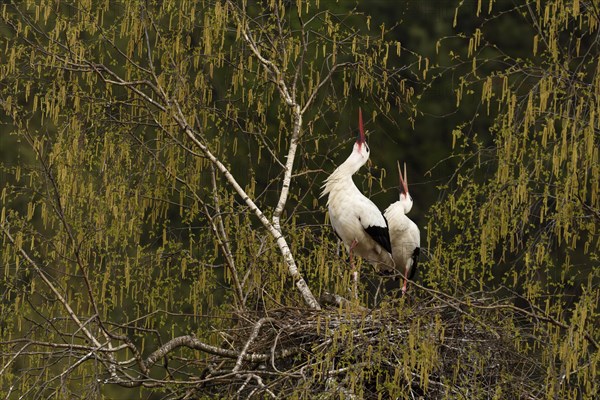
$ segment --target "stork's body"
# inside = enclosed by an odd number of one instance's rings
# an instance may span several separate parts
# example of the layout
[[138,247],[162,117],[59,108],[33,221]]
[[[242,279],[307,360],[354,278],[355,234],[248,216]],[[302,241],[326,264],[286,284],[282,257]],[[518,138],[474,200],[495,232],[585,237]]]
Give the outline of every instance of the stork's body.
[[[390,254],[391,246],[387,224],[381,212],[374,203],[363,195],[354,184],[350,175],[347,179],[343,178],[330,185],[331,189],[328,200],[329,217],[333,228],[338,237],[342,240],[348,251],[358,255],[384,270],[389,270],[393,268],[392,258]],[[336,176],[332,174],[330,178]]]
[[403,180],[401,170],[400,173],[400,199],[391,205],[385,210],[384,215],[388,222],[393,257],[396,267],[404,274],[404,280],[402,291],[404,294],[407,289],[407,280],[413,278],[417,267],[420,250],[420,232],[417,226],[406,214],[411,210],[413,202],[412,198],[409,194],[405,168],[405,176]]
[[352,154],[326,179],[321,197],[328,195],[327,202],[331,224],[335,232],[347,248],[352,264],[352,254],[358,254],[383,271],[392,270],[394,265],[391,255],[391,246],[387,223],[381,212],[375,204],[361,193],[353,182],[352,177],[369,158],[370,151],[365,139],[361,113],[359,111],[359,126],[360,136],[354,145]]

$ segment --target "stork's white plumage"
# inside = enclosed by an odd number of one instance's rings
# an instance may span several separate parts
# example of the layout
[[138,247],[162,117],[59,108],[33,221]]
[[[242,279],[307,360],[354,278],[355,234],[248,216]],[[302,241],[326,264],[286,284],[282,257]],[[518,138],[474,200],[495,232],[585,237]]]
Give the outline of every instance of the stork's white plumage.
[[404,168],[404,180],[402,177],[402,172],[398,163],[400,182],[400,199],[391,205],[385,210],[384,215],[388,222],[389,232],[391,241],[393,257],[396,267],[400,269],[404,275],[404,280],[402,291],[404,294],[407,289],[407,280],[412,279],[416,271],[420,249],[420,232],[416,224],[409,218],[405,215],[411,210],[413,203],[412,197],[410,196],[406,174],[406,164]]
[[[359,136],[353,147],[352,154],[325,180],[321,197],[328,195],[327,202],[331,224],[336,234],[343,242],[349,253],[350,261],[352,265],[352,253],[358,254],[383,271],[393,270],[394,265],[391,255],[391,246],[387,223],[381,212],[375,204],[361,193],[352,180],[352,175],[360,169],[367,161],[370,154],[370,150],[366,142],[363,125],[362,114],[359,108]],[[356,272],[352,272],[356,281]]]

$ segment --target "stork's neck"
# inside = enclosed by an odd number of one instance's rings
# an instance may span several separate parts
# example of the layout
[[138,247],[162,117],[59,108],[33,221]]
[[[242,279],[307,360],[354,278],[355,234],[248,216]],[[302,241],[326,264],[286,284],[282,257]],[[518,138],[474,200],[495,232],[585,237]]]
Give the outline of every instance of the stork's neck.
[[409,213],[412,208],[413,204],[413,201],[411,197],[405,194],[401,194],[400,197],[399,201],[397,203],[401,204],[402,207],[405,214]]
[[337,167],[327,180],[328,183],[334,184],[338,183],[353,184],[352,179],[352,175],[357,172],[360,168],[365,163],[367,159],[363,157],[358,153],[355,150],[342,164]]
[[364,157],[356,151],[353,152],[345,161],[345,162],[338,166],[329,177],[325,181],[324,189],[321,196],[323,196],[331,192],[334,187],[340,187],[340,185],[349,189],[356,188],[352,179],[352,175],[358,171],[363,164],[367,161],[368,157]]
[[368,159],[361,155],[355,148],[351,155],[332,173],[341,177],[344,176],[351,176],[355,173],[365,164]]

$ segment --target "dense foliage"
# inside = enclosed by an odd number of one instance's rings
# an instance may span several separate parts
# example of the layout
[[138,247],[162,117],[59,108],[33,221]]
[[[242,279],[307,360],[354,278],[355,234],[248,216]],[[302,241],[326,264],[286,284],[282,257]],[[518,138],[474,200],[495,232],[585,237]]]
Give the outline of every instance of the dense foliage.
[[[600,217],[599,117],[600,113],[600,5],[595,1],[513,1],[372,2],[351,6],[323,1],[70,1],[9,1],[0,5],[0,151],[1,212],[0,393],[7,398],[200,398],[213,396],[327,398],[592,398],[598,394],[600,265],[598,224]],[[373,164],[355,176],[355,183],[382,208],[397,198],[396,159],[406,159],[424,253],[417,279],[406,298],[400,298],[394,282],[384,282],[363,262],[362,299],[348,302],[349,272],[344,252],[331,232],[319,194],[322,181],[350,152],[359,106],[366,117]]]

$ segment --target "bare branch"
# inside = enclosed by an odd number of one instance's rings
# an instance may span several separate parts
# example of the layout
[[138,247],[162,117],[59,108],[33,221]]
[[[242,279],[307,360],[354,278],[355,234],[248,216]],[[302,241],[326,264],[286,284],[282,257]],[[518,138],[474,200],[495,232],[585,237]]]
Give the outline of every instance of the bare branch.
[[245,344],[237,360],[234,369],[233,367],[233,372],[238,372],[241,367],[242,363],[247,352],[248,348],[258,335],[260,329],[265,322],[272,322],[273,318],[265,317],[258,320],[255,325],[249,338]]
[[[151,368],[157,361],[175,349],[181,347],[187,347],[191,349],[199,350],[207,353],[228,358],[252,362],[259,362],[268,360],[272,355],[269,353],[241,353],[234,350],[226,349],[206,344],[195,337],[196,336],[187,335],[174,338],[169,341],[149,355],[145,361],[147,368]],[[296,353],[300,350],[296,348],[291,348],[277,353],[277,358],[284,358]]]
[[246,23],[236,14],[237,23],[241,26],[241,31],[252,52],[264,67],[272,76],[280,94],[285,103],[292,108],[293,128],[284,171],[284,175],[280,195],[272,217],[273,225],[268,224],[277,232],[274,236],[276,239],[288,266],[289,272],[296,281],[297,286],[309,306],[316,309],[320,308],[317,301],[299,272],[294,259],[288,246],[283,236],[280,221],[281,215],[286,204],[289,193],[295,156],[297,151],[298,143],[302,128],[303,111],[292,96],[281,72],[274,62],[264,57],[258,48]]
[[342,68],[348,66],[354,66],[358,63],[347,62],[342,63],[338,63],[333,65],[329,71],[326,77],[321,80],[317,86],[312,92],[301,111],[303,115],[312,104],[318,93],[321,88],[330,81],[334,73],[338,68]]
[[259,375],[253,374],[248,374],[247,377],[248,377],[246,381],[238,391],[238,393],[242,393],[241,392],[246,386],[250,379],[254,379],[260,387],[258,388],[253,389],[253,390],[248,396],[248,398],[251,398],[259,389],[261,389],[269,394],[272,398],[276,399],[277,397],[271,390],[267,388],[262,379]]
[[216,222],[215,233],[226,259],[238,298],[241,306],[244,304],[244,296],[235,263],[229,244],[229,239],[225,229],[221,215],[220,202],[217,185],[214,164],[210,163],[211,171],[211,177],[213,200],[216,213],[215,216]]
[[210,160],[225,177],[253,213],[258,217],[260,221],[273,237],[278,245],[288,267],[290,273],[308,306],[314,309],[321,309],[318,303],[304,279],[300,274],[287,242],[280,229],[279,230],[273,225],[240,185],[235,178],[216,156],[212,153],[204,143],[198,139],[198,136],[192,127],[188,124],[178,103],[174,100],[173,103],[176,108],[175,120],[186,135]]
[[48,287],[54,294],[62,305],[63,305],[69,316],[92,343],[99,348],[104,347],[98,340],[85,326],[77,316],[71,307],[69,303],[53,284],[43,271],[22,247],[17,246],[17,243],[5,225],[3,223],[0,227],[9,241],[17,248],[17,250],[41,278]]
[[18,357],[28,348],[31,343],[29,342],[23,345],[7,362],[0,370],[0,377],[4,372],[15,360]]

